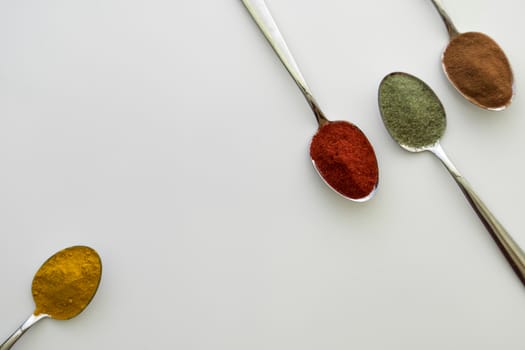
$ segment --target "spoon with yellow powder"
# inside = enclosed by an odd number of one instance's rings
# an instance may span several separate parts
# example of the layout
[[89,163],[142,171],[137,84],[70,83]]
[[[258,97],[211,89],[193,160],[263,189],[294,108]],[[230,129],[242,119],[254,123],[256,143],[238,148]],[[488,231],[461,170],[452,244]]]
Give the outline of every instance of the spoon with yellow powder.
[[0,350],[8,350],[32,325],[45,318],[50,318],[60,320],[67,320],[73,318],[85,309],[95,294],[100,282],[102,269],[100,257],[94,249],[84,246],[73,246],[57,252],[42,265],[33,278],[32,287],[32,293],[36,308],[32,315],[0,346]]
[[498,111],[503,110],[510,105],[514,92],[514,79],[510,64],[504,52],[494,40],[485,34],[476,32],[459,33],[439,0],[431,0],[443,20],[449,33],[450,41],[442,56],[442,65],[446,75],[454,87],[468,100],[479,107],[489,110]]

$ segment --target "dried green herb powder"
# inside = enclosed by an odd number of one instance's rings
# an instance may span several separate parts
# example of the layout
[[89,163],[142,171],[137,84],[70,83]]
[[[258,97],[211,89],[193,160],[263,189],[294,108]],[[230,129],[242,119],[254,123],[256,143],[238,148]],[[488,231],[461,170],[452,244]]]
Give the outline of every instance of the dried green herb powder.
[[401,145],[416,149],[420,149],[435,144],[444,133],[446,125],[445,111],[441,103],[438,98],[430,88],[424,82],[417,78],[405,73],[392,73],[385,77],[380,85],[379,92],[379,105],[384,124],[392,137]]

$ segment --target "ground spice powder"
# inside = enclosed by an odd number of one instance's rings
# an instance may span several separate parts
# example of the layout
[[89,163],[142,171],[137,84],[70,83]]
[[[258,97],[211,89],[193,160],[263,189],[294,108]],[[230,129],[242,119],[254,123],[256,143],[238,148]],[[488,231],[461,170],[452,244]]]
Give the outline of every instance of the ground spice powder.
[[376,187],[378,183],[378,168],[376,156],[372,146],[362,131],[351,123],[343,121],[325,123],[313,137],[310,147],[310,155],[321,176],[333,189],[345,196],[354,199],[366,198]]
[[82,246],[75,246],[63,250],[55,254],[45,262],[36,274],[33,280],[32,287],[32,293],[37,307],[33,315],[46,314],[55,319],[65,320],[74,317],[79,313],[88,305],[96,291],[100,280],[101,272],[101,261],[96,251],[88,247]]
[[415,149],[419,149],[433,145],[440,139],[446,129],[446,115],[443,106],[433,91],[421,80],[406,73],[395,72],[386,76],[381,83],[379,89],[379,107],[383,121],[389,133],[400,145]]
[[508,105],[512,99],[513,91],[513,76],[509,61],[502,50],[495,41],[483,33],[469,32],[460,35],[451,40],[443,55],[443,65],[449,78],[459,91],[473,102],[484,107],[496,109]]

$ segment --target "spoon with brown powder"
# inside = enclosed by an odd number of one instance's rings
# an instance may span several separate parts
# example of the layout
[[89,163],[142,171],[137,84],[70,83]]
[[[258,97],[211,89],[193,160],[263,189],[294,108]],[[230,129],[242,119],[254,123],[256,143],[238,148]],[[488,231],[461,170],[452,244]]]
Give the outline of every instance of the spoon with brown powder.
[[263,0],[241,0],[258,26],[305,97],[315,116],[319,127],[310,144],[310,156],[315,168],[321,177],[329,187],[345,198],[358,202],[365,202],[375,194],[378,183],[378,167],[374,149],[363,132],[355,125],[346,121],[331,121],[327,119],[314,98],[287,45],[268,8]]
[[514,94],[514,80],[512,71],[509,61],[500,46],[491,38],[485,34],[478,32],[459,33],[439,0],[431,0],[443,20],[449,33],[450,41],[442,56],[442,65],[446,75],[454,87],[468,100],[479,107],[489,110],[498,111],[503,110],[510,105]]
[[94,249],[84,246],[73,246],[57,252],[42,265],[33,278],[32,287],[32,293],[35,304],[35,312],[0,346],[0,350],[8,350],[32,325],[45,318],[50,318],[58,320],[67,320],[76,316],[85,309],[97,291],[100,282],[102,269],[100,257]]

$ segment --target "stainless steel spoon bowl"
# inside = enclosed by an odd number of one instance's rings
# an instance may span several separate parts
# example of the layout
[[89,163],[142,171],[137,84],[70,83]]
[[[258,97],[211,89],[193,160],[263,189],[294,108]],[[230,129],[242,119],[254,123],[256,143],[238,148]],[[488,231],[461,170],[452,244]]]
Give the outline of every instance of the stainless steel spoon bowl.
[[[0,345],[0,350],[9,350],[21,336],[31,327],[39,321],[46,318],[65,320],[75,317],[85,309],[97,291],[101,276],[102,268],[100,258],[96,251],[86,246],[73,246],[57,252],[42,265],[33,278],[32,292],[35,303],[35,311],[5,342]],[[69,295],[66,291],[65,284],[76,291],[75,295]],[[48,305],[47,300],[51,298],[59,303],[56,305]],[[84,289],[80,291],[78,285],[79,281],[86,285]],[[72,300],[74,296],[77,300]]]
[[513,73],[509,61],[504,52],[494,40],[485,34],[477,32],[460,33],[455,26],[439,0],[431,0],[443,20],[447,29],[450,40],[442,55],[442,66],[446,76],[459,93],[472,103],[484,109],[495,111],[500,111],[505,109],[511,104],[515,89]]
[[[525,254],[519,246],[481,200],[466,180],[459,172],[447,156],[440,144],[440,139],[445,131],[446,119],[445,110],[435,93],[421,80],[409,74],[401,72],[388,74],[382,81],[379,88],[379,107],[384,124],[393,139],[404,149],[411,152],[429,151],[439,159],[451,175],[513,269],[520,280],[525,286]],[[420,143],[423,139],[426,143]],[[421,133],[425,133],[421,138]]]
[[[337,193],[350,200],[358,202],[363,202],[368,200],[373,197],[377,189],[378,181],[378,171],[377,161],[374,150],[364,133],[354,125],[345,121],[329,121],[321,110],[305,80],[269,10],[264,0],[241,0],[285,67],[294,80],[309,104],[319,125],[318,134],[321,129],[329,124],[344,123],[347,127],[351,127],[359,141],[360,148],[365,150],[366,156],[355,160],[355,165],[359,172],[372,169],[371,183],[366,185],[365,189],[358,189],[357,194],[353,195],[346,192],[342,192],[338,184],[320,170],[314,159],[312,159],[315,168],[323,180]],[[312,143],[319,139],[314,136]],[[353,179],[343,179],[352,183]],[[336,148],[341,146],[333,145]]]

